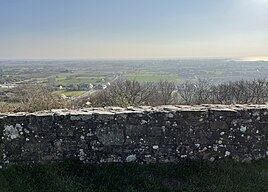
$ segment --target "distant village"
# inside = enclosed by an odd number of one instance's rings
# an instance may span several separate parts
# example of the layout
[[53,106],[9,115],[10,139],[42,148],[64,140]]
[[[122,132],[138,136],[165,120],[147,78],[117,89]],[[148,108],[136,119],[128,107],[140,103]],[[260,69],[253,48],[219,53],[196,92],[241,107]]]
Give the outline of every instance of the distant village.
[[0,84],[0,88],[5,89],[9,89],[17,87],[19,85],[15,84],[5,83],[4,84]]
[[[111,84],[108,82],[105,84],[94,85],[90,83],[88,84],[85,83],[81,84],[74,84],[63,86],[65,85],[60,85],[54,86],[54,90],[73,91],[84,91],[86,92],[82,95],[80,95],[79,98],[86,96],[87,96],[95,91],[104,90]],[[18,84],[2,83],[4,84],[0,84],[0,89],[5,90],[0,92],[0,102],[17,102],[16,95],[16,93],[12,91],[7,91],[9,90],[13,90],[22,85],[23,84]],[[78,96],[66,96],[63,94],[61,94],[62,98],[74,99],[78,98]]]
[[103,90],[107,88],[108,87],[106,86],[111,84],[108,82],[107,84],[107,85],[96,85],[90,84],[92,83],[86,84],[87,83],[81,84],[72,84],[64,86],[65,85],[61,85],[57,88],[61,90],[72,91],[88,91],[99,90]]
[[[74,91],[88,91],[99,90],[103,90],[107,88],[110,84],[109,82],[106,84],[98,85],[94,85],[90,83],[88,84],[85,83],[81,84],[72,84],[64,86],[64,85],[55,86],[55,88],[59,90]],[[21,84],[17,84],[5,83],[4,84],[0,84],[0,88],[6,89],[10,89],[18,87]]]

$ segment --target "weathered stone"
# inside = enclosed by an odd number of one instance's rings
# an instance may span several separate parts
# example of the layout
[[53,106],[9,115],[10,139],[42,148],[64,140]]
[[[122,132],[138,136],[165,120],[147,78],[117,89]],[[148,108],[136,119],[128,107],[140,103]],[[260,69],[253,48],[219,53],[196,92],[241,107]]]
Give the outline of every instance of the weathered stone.
[[116,124],[108,125],[104,124],[97,127],[96,132],[96,136],[97,136],[99,141],[104,145],[123,145],[124,141],[124,133],[123,129],[119,128],[118,127]]
[[200,106],[188,106],[130,107],[126,109],[113,107],[76,110],[56,110],[33,113],[0,114],[0,167],[7,166],[11,164],[27,164],[60,161],[74,158],[86,163],[125,162],[153,163],[158,162],[178,162],[182,159],[202,159],[213,161],[224,158],[229,158],[239,161],[247,162],[268,157],[268,105],[202,105]]
[[210,123],[210,128],[213,130],[220,130],[225,131],[223,130],[228,130],[228,126],[227,122],[223,121],[213,121],[211,122]]

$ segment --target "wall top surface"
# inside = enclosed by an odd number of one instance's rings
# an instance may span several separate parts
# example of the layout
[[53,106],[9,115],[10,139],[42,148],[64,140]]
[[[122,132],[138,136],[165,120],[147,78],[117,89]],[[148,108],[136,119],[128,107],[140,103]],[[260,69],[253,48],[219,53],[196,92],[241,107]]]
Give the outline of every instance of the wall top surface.
[[200,111],[217,111],[236,112],[250,110],[268,110],[268,104],[262,105],[250,105],[246,104],[234,105],[225,105],[207,104],[202,105],[168,105],[153,107],[149,106],[131,107],[124,108],[118,107],[91,108],[85,108],[76,110],[64,109],[53,109],[49,111],[40,111],[32,113],[25,112],[11,113],[0,113],[0,118],[7,116],[25,116],[29,115],[40,116],[61,115],[85,115],[100,114],[111,115],[125,113],[135,113],[158,112],[169,112]]

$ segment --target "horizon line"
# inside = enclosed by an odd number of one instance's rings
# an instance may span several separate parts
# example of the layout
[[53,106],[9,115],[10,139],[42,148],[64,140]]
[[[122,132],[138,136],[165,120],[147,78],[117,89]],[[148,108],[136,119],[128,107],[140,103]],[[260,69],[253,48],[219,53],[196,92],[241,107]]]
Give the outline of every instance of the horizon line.
[[267,56],[263,56],[243,57],[221,57],[213,56],[208,57],[204,56],[200,57],[179,57],[175,56],[173,57],[119,57],[115,58],[111,57],[99,57],[93,58],[95,57],[83,58],[84,57],[78,58],[70,58],[66,57],[58,58],[0,58],[0,61],[14,60],[19,61],[42,61],[40,60],[47,61],[54,61],[58,60],[71,61],[77,61],[101,60],[118,60],[116,61],[123,60],[225,60],[246,61],[268,61],[268,57]]
[[61,57],[57,58],[0,58],[0,60],[39,60],[64,60],[68,61],[75,60],[181,60],[179,59],[185,60],[206,59],[227,59],[238,60],[243,58],[233,57],[119,57],[115,58],[111,57],[92,57],[86,58],[80,57],[82,58],[76,58]]

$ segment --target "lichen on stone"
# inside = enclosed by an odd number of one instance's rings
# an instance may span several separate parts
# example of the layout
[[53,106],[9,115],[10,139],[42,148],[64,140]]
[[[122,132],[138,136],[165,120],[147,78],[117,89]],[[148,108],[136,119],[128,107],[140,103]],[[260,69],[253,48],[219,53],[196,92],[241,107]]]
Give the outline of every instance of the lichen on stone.
[[15,126],[11,125],[6,125],[4,126],[3,135],[9,139],[11,139],[12,140],[20,137],[20,132],[22,131],[22,127],[21,125],[17,123]]

